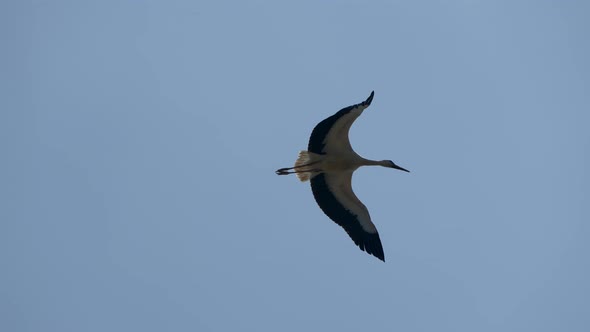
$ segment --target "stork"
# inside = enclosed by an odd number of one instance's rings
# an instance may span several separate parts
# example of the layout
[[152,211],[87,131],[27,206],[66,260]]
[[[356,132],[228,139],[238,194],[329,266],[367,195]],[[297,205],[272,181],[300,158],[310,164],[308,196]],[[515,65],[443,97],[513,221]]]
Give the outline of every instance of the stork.
[[353,192],[351,182],[354,171],[362,166],[382,166],[408,172],[408,170],[397,165],[391,160],[374,161],[363,158],[352,149],[348,135],[350,129],[353,123],[372,102],[374,95],[374,90],[365,101],[342,109],[333,115],[325,119],[315,126],[310,137],[307,151],[300,151],[294,167],[282,168],[275,172],[280,175],[296,174],[300,181],[304,182],[309,180],[314,197],[318,205],[328,217],[345,230],[357,246],[363,250],[385,262],[384,253],[378,231],[372,221],[367,208],[357,197]]

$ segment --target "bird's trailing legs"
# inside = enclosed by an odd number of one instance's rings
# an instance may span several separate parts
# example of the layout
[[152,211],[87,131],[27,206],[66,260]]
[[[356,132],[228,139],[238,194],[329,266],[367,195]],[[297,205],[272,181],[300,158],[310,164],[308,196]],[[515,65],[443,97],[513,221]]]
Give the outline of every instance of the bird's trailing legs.
[[[282,168],[277,170],[276,173],[278,175],[285,175],[303,172],[318,172],[321,170],[314,169],[310,169],[300,170],[300,168],[301,168],[313,165],[318,163],[320,161],[315,161],[317,162],[312,162],[307,164],[301,165],[296,166],[288,168]],[[294,171],[289,171],[292,170]]]

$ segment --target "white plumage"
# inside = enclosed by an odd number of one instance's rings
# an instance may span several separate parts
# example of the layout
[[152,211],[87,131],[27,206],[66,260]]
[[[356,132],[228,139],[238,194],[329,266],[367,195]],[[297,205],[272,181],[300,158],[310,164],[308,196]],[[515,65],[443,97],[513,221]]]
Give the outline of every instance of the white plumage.
[[375,165],[392,168],[408,172],[409,171],[397,165],[390,160],[375,161],[366,159],[360,156],[352,149],[348,135],[350,128],[354,122],[371,103],[374,96],[373,91],[364,102],[344,108],[321,122],[313,129],[309,142],[307,151],[301,151],[293,167],[280,169],[275,172],[279,175],[296,174],[301,181],[310,181],[315,200],[326,215],[344,229],[359,248],[371,254],[384,261],[384,253],[377,229],[371,220],[368,210],[353,192],[351,184],[353,172],[361,166]]

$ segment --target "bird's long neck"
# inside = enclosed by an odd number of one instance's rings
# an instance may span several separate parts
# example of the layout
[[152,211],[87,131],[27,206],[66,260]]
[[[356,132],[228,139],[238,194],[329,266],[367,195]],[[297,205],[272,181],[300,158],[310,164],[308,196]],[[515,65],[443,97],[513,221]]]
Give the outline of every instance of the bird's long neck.
[[383,160],[379,161],[366,159],[363,158],[363,165],[366,166],[381,166],[388,167],[389,163],[387,160]]

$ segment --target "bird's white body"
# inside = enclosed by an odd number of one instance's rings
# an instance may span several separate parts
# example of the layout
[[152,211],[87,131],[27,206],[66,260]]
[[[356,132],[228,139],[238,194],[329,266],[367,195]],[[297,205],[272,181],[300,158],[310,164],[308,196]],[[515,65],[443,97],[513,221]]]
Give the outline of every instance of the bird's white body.
[[348,136],[349,131],[353,123],[371,103],[374,94],[373,91],[365,102],[347,107],[319,123],[312,132],[309,143],[308,151],[300,151],[294,167],[277,170],[277,174],[282,175],[295,173],[301,181],[311,181],[312,191],[319,206],[330,218],[345,229],[351,238],[360,248],[384,261],[384,255],[381,243],[376,227],[372,222],[367,208],[356,196],[352,189],[351,183],[353,172],[361,166],[377,165],[407,171],[389,160],[375,161],[366,159],[357,154],[351,147]]
[[[335,155],[332,154],[328,155],[321,155],[305,151],[300,151],[299,157],[295,164],[296,167],[302,165],[296,174],[301,181],[306,181],[316,173],[312,171],[315,169],[319,169],[325,172],[331,172],[354,171],[363,165],[362,160],[364,159],[352,151],[348,151],[344,153]],[[312,163],[310,166],[303,166],[303,165]]]
[[327,155],[323,160],[320,167],[326,172],[354,171],[364,164],[362,163],[363,159],[354,152],[352,153],[348,153],[336,155]]

